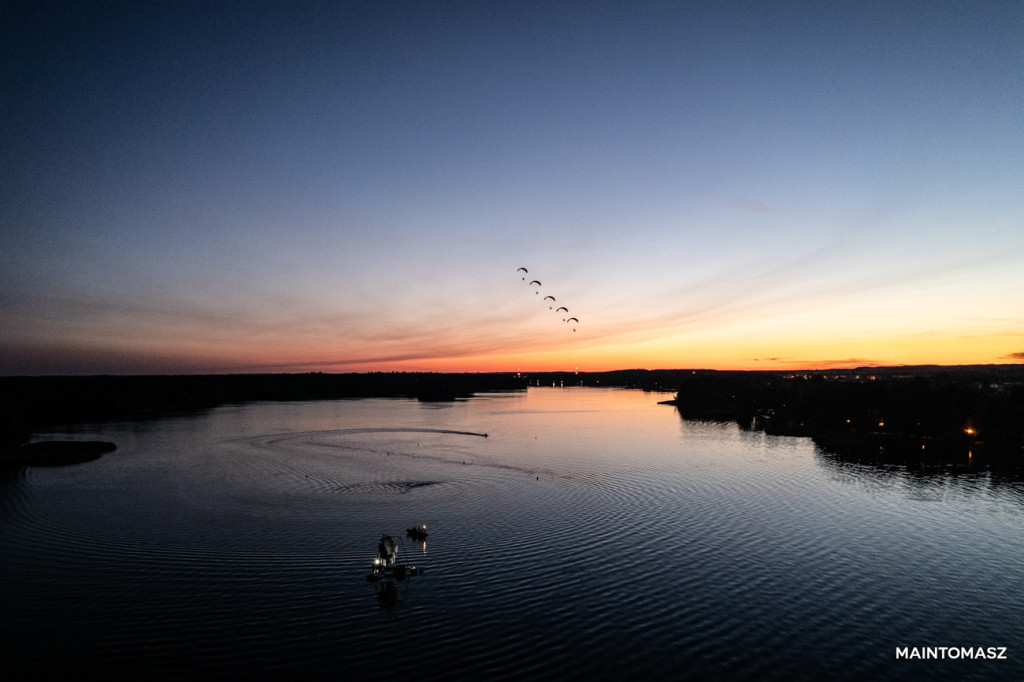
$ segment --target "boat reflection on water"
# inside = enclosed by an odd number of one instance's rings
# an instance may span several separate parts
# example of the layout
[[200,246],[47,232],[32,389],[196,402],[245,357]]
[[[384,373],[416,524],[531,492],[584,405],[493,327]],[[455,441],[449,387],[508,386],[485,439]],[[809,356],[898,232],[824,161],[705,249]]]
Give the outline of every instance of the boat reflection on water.
[[950,438],[918,437],[881,437],[877,434],[862,435],[840,434],[814,436],[817,459],[831,469],[842,469],[852,465],[859,466],[866,476],[871,472],[877,477],[888,478],[898,470],[919,478],[935,477],[941,479],[951,476],[980,476],[995,482],[1010,484],[1017,488],[1024,480],[1024,458],[1015,448]]
[[366,576],[367,581],[374,584],[380,605],[386,608],[392,607],[398,602],[398,582],[404,582],[407,578],[421,574],[422,570],[408,563],[407,558],[400,562],[398,556],[398,546],[392,536],[386,534],[381,536],[378,546],[378,551],[371,567],[371,572]]

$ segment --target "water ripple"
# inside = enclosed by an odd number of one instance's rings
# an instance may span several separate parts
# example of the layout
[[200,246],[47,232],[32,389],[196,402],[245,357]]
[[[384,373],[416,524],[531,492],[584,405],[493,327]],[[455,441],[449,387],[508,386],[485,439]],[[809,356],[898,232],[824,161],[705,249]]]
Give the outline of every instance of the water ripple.
[[[4,602],[10,617],[0,629],[4,658],[29,665],[41,676],[68,672],[117,675],[144,660],[144,677],[232,676],[376,679],[449,679],[454,661],[461,676],[494,679],[622,679],[636,677],[743,679],[908,678],[921,667],[894,667],[894,646],[966,644],[1005,645],[1017,614],[1024,561],[1012,548],[1024,541],[1019,489],[978,479],[922,482],[827,461],[803,439],[770,439],[716,424],[682,423],[672,413],[651,411],[645,431],[632,425],[648,411],[630,410],[626,424],[592,406],[560,410],[554,426],[545,410],[524,409],[519,396],[497,399],[477,415],[472,400],[450,410],[423,411],[415,402],[389,402],[377,418],[364,410],[338,428],[283,428],[271,434],[242,429],[198,437],[204,419],[248,418],[265,424],[282,409],[268,404],[170,421],[189,437],[166,441],[132,432],[129,445],[87,467],[12,472],[0,484],[0,541]],[[378,537],[422,521],[432,529],[426,544],[401,539],[402,557],[427,569],[399,586],[393,603],[364,580]],[[1020,662],[998,668],[933,665],[922,672],[932,677],[1020,676]],[[46,656],[46,641],[69,641],[67,667]],[[325,403],[322,424],[347,407]]]

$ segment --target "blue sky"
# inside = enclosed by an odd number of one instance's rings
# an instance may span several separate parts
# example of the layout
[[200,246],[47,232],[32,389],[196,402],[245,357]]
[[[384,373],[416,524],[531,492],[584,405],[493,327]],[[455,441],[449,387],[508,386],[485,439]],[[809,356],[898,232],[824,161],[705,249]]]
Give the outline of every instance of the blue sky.
[[[41,3],[3,5],[2,180],[0,184],[0,374],[252,371],[674,367],[762,368],[870,364],[1009,362],[1024,345],[1024,2],[342,3]],[[573,333],[527,289],[514,271],[524,265],[581,319]]]

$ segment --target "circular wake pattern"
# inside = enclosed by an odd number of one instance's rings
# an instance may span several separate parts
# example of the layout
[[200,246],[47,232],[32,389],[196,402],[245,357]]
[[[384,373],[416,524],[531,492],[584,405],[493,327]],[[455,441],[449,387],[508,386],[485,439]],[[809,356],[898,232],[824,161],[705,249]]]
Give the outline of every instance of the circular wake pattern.
[[260,504],[274,504],[335,507],[339,504],[360,505],[387,500],[399,496],[409,501],[438,504],[464,499],[479,500],[485,497],[493,504],[506,496],[509,488],[503,483],[510,475],[522,479],[556,476],[553,472],[494,460],[482,455],[478,449],[486,442],[487,433],[433,428],[351,428],[262,435],[220,442],[205,465],[214,466],[214,461],[226,464],[218,475],[232,485],[231,497],[241,500],[258,500]]
[[384,481],[376,483],[353,483],[340,485],[334,488],[331,492],[348,494],[359,493],[379,495],[396,494],[403,494],[429,486],[444,485],[445,481],[417,481],[413,482],[397,481]]
[[218,458],[230,460],[230,475],[241,491],[248,486],[265,499],[268,491],[286,497],[332,494],[344,496],[375,497],[424,493],[442,494],[465,483],[453,465],[462,463],[444,454],[444,448],[438,448],[438,442],[455,437],[484,437],[481,433],[435,429],[388,428],[353,428],[256,436],[219,443],[217,449]]
[[[460,495],[467,482],[451,475],[454,462],[428,447],[417,447],[416,439],[483,438],[483,433],[438,429],[383,428],[357,428],[264,435],[212,442],[200,451],[184,453],[177,468],[139,466],[126,486],[93,491],[75,489],[75,480],[98,469],[70,468],[58,472],[23,468],[6,471],[10,492],[4,496],[0,514],[20,521],[4,538],[17,549],[11,556],[31,562],[42,557],[69,553],[86,565],[130,567],[149,576],[188,570],[208,576],[242,565],[261,566],[263,570],[324,569],[367,564],[369,549],[349,546],[334,537],[306,542],[281,542],[279,520],[267,521],[285,508],[298,516],[294,531],[317,537],[309,528],[338,526],[336,517],[323,513],[337,510],[339,503],[355,508],[398,496],[409,500],[428,494],[433,501]],[[56,507],[39,494],[56,480],[66,480],[70,488],[56,491],[65,504]],[[146,459],[144,454],[124,452],[120,463],[130,466]],[[92,511],[67,516],[57,513],[62,507],[78,504]],[[102,495],[103,503],[95,506],[90,493]],[[149,486],[144,500],[136,487]],[[288,544],[298,545],[298,551],[287,551]],[[165,516],[165,508],[175,509],[173,516]],[[116,461],[90,464],[108,466]]]

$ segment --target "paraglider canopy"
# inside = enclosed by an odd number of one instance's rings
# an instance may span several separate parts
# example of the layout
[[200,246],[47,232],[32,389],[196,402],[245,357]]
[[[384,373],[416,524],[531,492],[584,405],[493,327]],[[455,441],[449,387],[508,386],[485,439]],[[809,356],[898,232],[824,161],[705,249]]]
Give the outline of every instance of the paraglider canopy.
[[[542,299],[545,303],[549,301],[552,303],[548,306],[548,310],[555,310],[563,313],[568,317],[569,311],[568,307],[562,306],[555,309],[553,305],[557,300],[555,296],[551,295],[546,295]],[[540,295],[539,290],[543,283],[538,279],[529,281],[528,286],[534,290],[535,295]],[[578,318],[572,317],[562,318],[563,323],[578,323]],[[525,275],[529,270],[525,267],[520,267],[517,271]],[[525,282],[526,279],[524,275],[521,279]],[[575,327],[572,331],[576,331]]]

